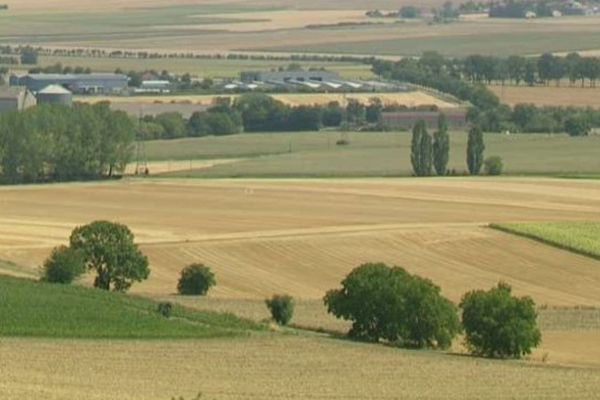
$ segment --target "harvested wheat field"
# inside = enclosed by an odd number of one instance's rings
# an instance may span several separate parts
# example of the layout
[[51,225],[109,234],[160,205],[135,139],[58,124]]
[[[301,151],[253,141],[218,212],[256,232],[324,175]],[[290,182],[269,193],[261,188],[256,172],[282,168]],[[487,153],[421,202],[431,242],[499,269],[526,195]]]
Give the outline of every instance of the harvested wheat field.
[[538,106],[554,106],[591,107],[596,108],[600,107],[600,88],[597,88],[568,86],[568,83],[563,83],[563,86],[557,87],[553,84],[550,86],[538,86],[534,87],[522,86],[498,86],[494,85],[488,87],[500,98],[502,102],[513,106],[517,104],[534,104]]
[[151,262],[152,274],[147,282],[134,286],[134,292],[157,296],[173,294],[180,269],[189,262],[203,262],[214,267],[219,284],[211,295],[218,298],[259,299],[280,291],[305,299],[320,299],[326,290],[336,286],[347,272],[362,262],[383,261],[403,266],[440,284],[445,294],[456,301],[467,289],[488,287],[503,279],[513,285],[518,293],[531,295],[542,305],[600,305],[600,270],[598,261],[486,228],[489,222],[526,221],[599,220],[600,187],[595,181],[572,181],[552,179],[460,179],[288,180],[189,181],[167,180],[146,181],[134,180],[100,184],[75,184],[0,188],[0,258],[35,269],[48,254],[51,247],[66,241],[72,227],[98,219],[114,220],[129,224]]
[[[208,399],[425,399],[567,399],[593,399],[600,387],[600,375],[597,370],[582,368],[567,368],[508,362],[483,360],[424,351],[409,351],[323,338],[296,336],[268,336],[247,339],[159,342],[75,342],[53,341],[5,340],[0,345],[3,362],[9,366],[0,383],[0,392],[11,398],[41,398],[49,400],[78,399],[124,399],[128,400],[167,399],[181,395],[191,398],[201,391]],[[46,373],[51,369],[54,373],[51,380]]]
[[[412,92],[394,93],[353,93],[345,95],[341,93],[333,94],[314,93],[312,94],[272,94],[271,97],[284,103],[293,106],[306,105],[325,105],[334,101],[343,104],[349,100],[354,99],[366,105],[372,97],[378,97],[384,104],[393,105],[404,105],[408,107],[413,107],[429,105],[434,105],[440,108],[454,108],[458,106],[456,103],[452,103],[445,101],[425,92],[417,91]],[[180,104],[184,105],[191,104],[206,106],[213,105],[218,98],[228,97],[234,99],[240,96],[236,95],[226,96],[200,95],[195,95],[191,96],[142,96],[124,97],[118,96],[96,97],[83,96],[76,98],[77,101],[93,103],[108,101],[112,103],[125,104],[131,103],[142,104]]]

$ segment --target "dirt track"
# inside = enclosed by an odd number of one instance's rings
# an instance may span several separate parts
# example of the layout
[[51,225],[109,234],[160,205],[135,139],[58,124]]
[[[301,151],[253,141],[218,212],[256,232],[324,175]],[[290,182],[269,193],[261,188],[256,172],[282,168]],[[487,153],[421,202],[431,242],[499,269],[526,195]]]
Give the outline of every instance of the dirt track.
[[383,261],[401,265],[412,271],[431,278],[455,301],[469,288],[490,286],[501,279],[513,284],[518,292],[532,295],[541,303],[561,305],[600,305],[600,263],[537,243],[487,229],[484,225],[493,221],[570,220],[600,220],[600,185],[596,182],[541,179],[460,179],[317,180],[267,180],[201,181],[167,180],[2,188],[0,192],[0,257],[33,267],[40,264],[52,246],[64,242],[74,226],[98,219],[118,220],[132,227],[153,265],[150,281],[135,287],[134,291],[155,295],[173,293],[179,270],[188,262],[205,262],[216,270],[218,285],[212,296],[227,298],[261,298],[276,292],[286,292],[302,298],[319,298],[328,289],[336,286],[348,271],[363,261]]

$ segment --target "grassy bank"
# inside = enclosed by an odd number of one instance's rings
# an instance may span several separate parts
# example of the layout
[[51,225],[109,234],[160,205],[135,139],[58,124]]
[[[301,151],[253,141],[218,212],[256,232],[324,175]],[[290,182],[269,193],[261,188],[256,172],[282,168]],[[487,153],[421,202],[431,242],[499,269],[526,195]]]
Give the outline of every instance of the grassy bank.
[[[210,178],[217,177],[338,177],[401,176],[410,176],[412,172],[410,158],[411,133],[405,132],[353,132],[345,134],[332,131],[299,133],[267,133],[146,142],[146,148],[149,161],[237,158],[243,160],[211,168],[195,169],[173,172],[169,176]],[[511,135],[485,134],[486,147],[485,156],[497,155],[503,158],[506,175],[588,176],[600,172],[600,137],[573,138],[560,134],[515,134]],[[452,132],[449,168],[454,170],[460,175],[466,171],[465,157],[467,137],[465,132]],[[335,143],[345,136],[351,144],[340,147]]]
[[80,338],[133,339],[206,338],[242,335],[262,329],[260,325],[226,314],[190,310],[180,306],[174,307],[172,317],[168,319],[157,313],[157,303],[152,301],[122,294],[75,286],[56,285],[9,277],[0,276],[0,291],[2,300],[0,304],[0,336],[23,337]]

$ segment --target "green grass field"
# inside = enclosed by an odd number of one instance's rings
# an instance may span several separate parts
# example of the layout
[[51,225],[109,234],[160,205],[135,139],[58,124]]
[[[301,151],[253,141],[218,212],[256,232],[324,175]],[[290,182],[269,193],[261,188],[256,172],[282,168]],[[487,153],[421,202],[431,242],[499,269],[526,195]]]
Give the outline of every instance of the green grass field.
[[600,222],[584,222],[564,223],[524,223],[492,224],[491,226],[496,229],[533,239],[580,254],[595,258],[600,260]]
[[[147,142],[146,147],[149,160],[184,160],[234,158],[243,160],[206,169],[175,172],[171,176],[188,177],[358,177],[381,176],[411,176],[410,151],[411,134],[406,132],[366,133],[347,133],[351,145],[338,147],[335,142],[343,136],[341,132],[323,131],[303,133],[242,134],[231,136]],[[485,134],[486,156],[498,155],[503,158],[506,174],[515,175],[584,176],[596,174],[600,171],[600,137],[572,138],[565,135],[551,135],[537,134],[515,135]],[[454,131],[451,135],[451,154],[449,168],[461,174],[465,171],[466,133]]]
[[[200,78],[239,78],[241,71],[264,70],[270,70],[274,68],[286,67],[293,61],[265,60],[248,60],[173,58],[161,58],[140,60],[135,58],[120,58],[73,56],[40,56],[38,60],[38,66],[45,67],[59,63],[65,66],[90,68],[97,72],[113,72],[118,68],[124,71],[152,69],[158,71],[166,70],[172,73],[179,74],[187,73]],[[369,65],[356,63],[313,61],[315,62],[300,62],[303,68],[323,68],[337,72],[343,77],[349,79],[369,79],[374,77]],[[15,66],[6,66],[10,68]]]
[[0,336],[39,337],[65,338],[144,339],[208,338],[243,335],[262,329],[260,325],[238,318],[232,315],[190,310],[180,306],[175,307],[171,318],[165,318],[156,312],[157,303],[141,298],[76,286],[67,286],[42,283],[30,280],[0,276]]

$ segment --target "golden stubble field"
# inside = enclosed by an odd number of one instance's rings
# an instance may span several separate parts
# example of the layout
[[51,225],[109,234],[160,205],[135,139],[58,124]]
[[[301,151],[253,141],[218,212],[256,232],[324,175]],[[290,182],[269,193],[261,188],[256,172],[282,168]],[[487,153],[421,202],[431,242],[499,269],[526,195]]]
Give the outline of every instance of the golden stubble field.
[[[152,274],[148,281],[133,287],[133,292],[202,309],[230,312],[259,321],[267,316],[262,299],[274,293],[287,292],[298,298],[295,322],[305,327],[344,331],[348,325],[327,315],[319,301],[326,290],[335,287],[347,272],[362,261],[385,261],[403,266],[440,284],[444,293],[456,302],[467,289],[489,287],[501,279],[513,284],[518,294],[528,294],[550,308],[541,311],[543,345],[526,362],[492,361],[439,352],[403,350],[349,342],[303,331],[288,334],[264,333],[236,339],[161,341],[106,341],[0,338],[0,398],[159,400],[181,395],[191,397],[201,390],[207,399],[483,399],[594,399],[600,389],[600,314],[589,306],[600,306],[600,269],[597,261],[485,228],[489,221],[599,220],[600,186],[596,181],[520,178],[431,179],[307,180],[127,180],[109,183],[65,184],[0,188],[0,257],[25,265],[24,274],[32,274],[54,245],[65,242],[73,226],[97,219],[116,220],[130,225],[151,262]],[[180,268],[189,262],[205,262],[216,271],[218,285],[208,298],[180,298],[173,293]],[[463,352],[458,339],[453,351]],[[15,266],[3,273],[19,273]]]
[[517,104],[534,104],[539,106],[588,107],[596,108],[600,107],[600,88],[589,88],[587,81],[585,87],[581,87],[579,81],[575,86],[571,86],[567,83],[563,82],[560,87],[556,87],[553,82],[550,86],[537,86],[533,87],[525,86],[507,86],[493,85],[488,87],[501,99],[502,102],[513,106]]
[[[221,340],[158,342],[65,341],[8,339],[0,342],[2,361],[8,368],[3,369],[0,392],[6,399],[41,398],[48,400],[81,399],[166,400],[182,394],[187,400],[202,390],[205,398],[213,400],[270,399],[461,399],[477,400],[484,399],[595,399],[600,387],[600,373],[595,369],[545,366],[508,361],[491,361],[425,351],[409,351],[318,337],[290,335]],[[47,371],[53,372],[50,379]]]
[[[333,101],[343,104],[352,99],[367,105],[372,97],[379,98],[384,104],[393,105],[403,105],[409,107],[425,106],[434,105],[440,108],[457,108],[458,104],[445,101],[425,92],[417,91],[390,93],[351,93],[347,94],[337,93],[309,93],[287,94],[271,94],[270,96],[279,101],[292,106],[309,105],[326,105]],[[193,104],[205,106],[213,106],[218,98],[228,97],[235,100],[239,95],[232,94],[216,96],[212,95],[170,96],[137,96],[125,97],[121,96],[91,97],[82,96],[75,98],[78,102],[95,103],[105,101],[122,104],[156,104],[160,103],[169,104]]]
[[274,293],[285,292],[300,298],[318,299],[361,262],[382,261],[403,266],[440,284],[445,294],[456,301],[469,289],[491,286],[501,279],[513,284],[517,292],[532,295],[540,304],[600,306],[600,269],[597,261],[488,229],[488,222],[567,220],[597,220],[600,207],[600,187],[595,181],[566,181],[554,179],[438,179],[425,179],[321,180],[222,180],[200,181],[172,180],[127,180],[113,183],[10,187],[0,188],[0,259],[10,260],[34,270],[57,244],[64,243],[75,226],[98,219],[114,220],[130,225],[151,262],[152,274],[147,282],[134,286],[133,292],[156,296],[168,295],[174,292],[180,269],[190,262],[204,262],[215,270],[219,283],[212,295],[218,298],[261,299]]

